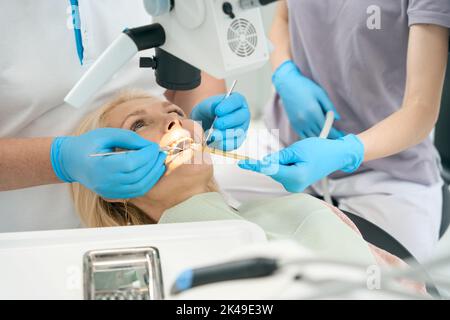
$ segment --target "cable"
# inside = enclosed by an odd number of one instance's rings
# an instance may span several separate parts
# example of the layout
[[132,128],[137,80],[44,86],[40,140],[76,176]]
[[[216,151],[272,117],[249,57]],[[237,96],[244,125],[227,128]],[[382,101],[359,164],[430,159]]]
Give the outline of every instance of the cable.
[[[417,281],[424,281],[428,283],[427,274],[428,273],[440,267],[447,266],[450,264],[450,255],[445,256],[437,258],[421,264],[405,261],[412,267],[404,270],[396,270],[392,271],[393,276],[400,278],[406,278],[413,279]],[[437,278],[433,279],[433,285],[444,287],[450,290],[450,281],[444,279]]]
[[[361,282],[338,280],[319,281],[312,279],[307,279],[303,274],[301,280],[314,285],[321,285],[319,289],[323,292],[316,294],[301,298],[308,300],[323,299],[357,290],[364,289],[361,285]],[[412,293],[392,287],[391,283],[400,278],[412,280],[417,280],[417,277],[412,278],[407,276],[409,274],[413,274],[420,271],[415,270],[412,272],[409,268],[406,273],[404,270],[398,271],[389,271],[380,267],[380,282],[381,290],[384,292],[402,296],[409,299],[419,299],[428,300],[431,298],[426,296]],[[279,263],[280,268],[292,265],[299,265],[303,266],[321,264],[321,265],[342,267],[356,269],[361,272],[365,272],[367,268],[367,265],[358,263],[350,262],[336,261],[331,259],[321,258],[313,258],[311,259],[299,259],[289,260]]]
[[[317,265],[355,269],[362,274],[367,272],[368,264],[340,261],[327,258],[304,258],[281,260],[260,257],[260,258],[245,259],[218,264],[205,267],[187,270],[179,275],[172,289],[172,294],[174,294],[188,290],[194,287],[217,282],[265,277],[270,276],[284,268],[291,266],[304,267]],[[379,282],[381,291],[410,299],[421,299],[426,300],[431,299],[434,297],[414,293],[400,287],[398,281],[401,280],[419,281],[425,284],[432,284],[426,272],[438,267],[444,266],[450,264],[450,255],[439,258],[420,265],[416,263],[411,264],[410,268],[389,270],[380,266]],[[360,281],[351,280],[319,279],[319,280],[308,278],[306,274],[302,274],[299,280],[315,286],[316,292],[301,299],[324,299],[358,290],[363,290],[365,289]],[[432,285],[440,285],[450,289],[450,282],[446,279],[439,279],[439,281],[433,281]]]
[[[403,269],[386,270],[380,267],[383,276],[380,278],[382,290],[387,291],[417,299],[428,299],[425,297],[403,292],[391,287],[391,282],[401,279],[423,282],[425,284],[430,284],[442,287],[446,289],[450,289],[450,281],[446,279],[434,278],[432,282],[427,274],[433,270],[440,267],[447,266],[450,264],[450,255],[448,255],[420,264],[413,262],[409,262],[409,268]],[[319,258],[312,259],[296,259],[284,261],[279,263],[280,268],[296,264],[304,266],[309,265],[320,264],[345,267],[356,269],[362,271],[366,269],[368,265],[348,262],[335,261],[331,259]],[[342,294],[353,290],[362,288],[360,283],[345,282],[337,279],[332,287],[327,289],[327,296],[329,296],[332,289],[334,295]],[[308,299],[315,299],[324,298],[324,295],[318,295],[308,297]]]
[[[321,132],[319,136],[319,138],[325,139],[328,137],[333,125],[334,119],[334,113],[333,111],[329,111],[328,113],[327,111],[325,122]],[[321,180],[322,191],[323,195],[325,201],[331,205],[333,205],[333,203],[329,188],[328,180],[327,176]]]
[[[332,280],[327,283],[327,285],[318,286],[317,291],[322,291],[319,293],[301,297],[302,300],[317,300],[324,299],[358,290],[362,290],[364,289],[359,282],[346,281],[338,280]],[[417,294],[391,287],[389,283],[385,283],[382,280],[382,288],[371,290],[373,291],[383,293],[389,293],[406,299],[421,300],[433,300],[429,296]],[[312,285],[318,285],[317,281],[304,278],[303,281]]]

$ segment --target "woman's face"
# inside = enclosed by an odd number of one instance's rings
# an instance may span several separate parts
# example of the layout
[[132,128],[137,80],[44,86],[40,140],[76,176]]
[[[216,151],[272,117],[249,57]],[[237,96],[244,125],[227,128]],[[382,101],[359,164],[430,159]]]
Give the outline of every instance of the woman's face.
[[[187,118],[181,108],[169,102],[150,97],[133,99],[116,106],[104,116],[104,126],[131,130],[148,140],[156,143],[163,147],[169,146],[181,138],[190,138],[197,144],[201,145],[203,138],[203,130],[199,124]],[[166,162],[167,172],[146,196],[155,199],[163,199],[174,192],[198,185],[207,185],[212,179],[213,171],[209,155],[202,152],[200,148],[190,148],[175,155],[168,155]]]

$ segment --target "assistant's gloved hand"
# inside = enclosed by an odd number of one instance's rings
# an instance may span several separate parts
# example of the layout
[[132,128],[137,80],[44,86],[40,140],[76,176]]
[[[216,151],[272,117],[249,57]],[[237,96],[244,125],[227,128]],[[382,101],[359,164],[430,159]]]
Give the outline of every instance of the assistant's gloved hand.
[[[290,122],[294,130],[302,139],[310,137],[318,137],[325,122],[325,116],[328,111],[333,111],[337,120],[341,119],[336,111],[326,92],[319,86],[311,80],[305,77],[293,61],[289,60],[278,67],[272,77],[272,81],[278,94],[279,94]],[[334,128],[329,133],[329,139],[336,139],[345,135]]]
[[287,191],[294,193],[303,191],[309,186],[336,171],[341,170],[345,172],[353,172],[357,170],[361,164],[364,158],[364,145],[356,135],[348,135],[336,140],[332,140],[317,138],[309,138],[298,142],[276,153],[267,156],[261,161],[256,162],[246,161],[242,161],[238,164],[241,168],[265,174],[271,177],[275,180],[283,185]]
[[215,118],[217,117],[214,123],[214,130],[208,143],[212,147],[226,151],[234,150],[240,147],[244,141],[249,127],[251,117],[247,102],[244,96],[238,93],[234,93],[224,100],[224,95],[213,96],[203,101],[192,110],[191,118],[196,121],[201,121],[204,131],[209,130]]
[[[80,136],[55,138],[51,147],[51,162],[54,170],[59,179],[67,183],[78,182],[103,197],[109,199],[129,199],[142,196],[150,190],[162,176],[166,169],[164,163],[166,157],[165,153],[161,152],[158,144],[148,141],[132,131],[110,128],[103,128],[88,132]],[[132,150],[137,150],[129,153],[99,157],[90,157],[91,154],[113,152],[117,148]]]

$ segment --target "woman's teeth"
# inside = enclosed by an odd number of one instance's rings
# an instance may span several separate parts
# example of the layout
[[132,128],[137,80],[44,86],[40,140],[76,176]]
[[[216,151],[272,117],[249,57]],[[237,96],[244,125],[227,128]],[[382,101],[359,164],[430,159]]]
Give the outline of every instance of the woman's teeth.
[[168,145],[169,151],[167,152],[168,156],[166,160],[166,165],[173,165],[177,166],[186,163],[191,163],[193,155],[198,152],[202,152],[203,148],[201,143],[197,143],[191,138],[182,138]]
[[170,154],[174,155],[182,152],[186,150],[191,148],[191,146],[194,142],[192,138],[183,138],[179,140],[174,142],[168,146],[172,149],[171,150]]

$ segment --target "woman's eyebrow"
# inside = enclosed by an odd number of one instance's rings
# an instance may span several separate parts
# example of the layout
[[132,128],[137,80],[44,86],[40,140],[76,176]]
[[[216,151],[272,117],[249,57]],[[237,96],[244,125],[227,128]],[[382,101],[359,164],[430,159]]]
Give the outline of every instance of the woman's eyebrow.
[[181,115],[184,117],[186,117],[184,110],[177,105],[168,101],[164,101],[162,105],[163,105],[164,108],[175,107],[179,112],[180,110]]
[[162,104],[162,106],[166,108],[174,105],[174,104],[168,101],[164,101]]
[[120,127],[124,127],[123,126],[127,120],[129,118],[135,116],[148,114],[147,113],[145,110],[141,109],[139,110],[137,110],[127,115],[123,121],[122,122]]

